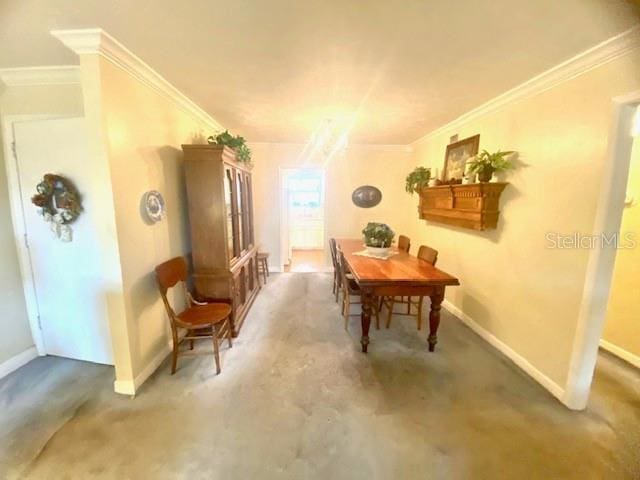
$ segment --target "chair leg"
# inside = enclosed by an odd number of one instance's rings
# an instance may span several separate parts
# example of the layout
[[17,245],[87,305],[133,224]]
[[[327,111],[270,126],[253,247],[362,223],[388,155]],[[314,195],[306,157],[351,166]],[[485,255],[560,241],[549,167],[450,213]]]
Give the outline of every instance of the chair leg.
[[411,313],[411,298],[413,297],[408,296],[407,299],[407,315],[410,315]]
[[418,300],[418,306],[417,304],[418,309],[417,318],[417,329],[421,331],[422,323],[422,312],[423,298],[425,298],[421,296]]
[[229,319],[228,317],[227,320],[225,322],[227,329],[227,336],[228,344],[229,348],[232,348],[232,331]]
[[264,283],[266,284],[267,282],[268,269],[267,265],[266,260],[263,260],[262,262],[262,266]]
[[376,305],[375,308],[376,325],[376,329],[379,330],[380,328],[380,320],[379,315],[380,309],[381,309],[379,305]]
[[268,261],[266,258],[265,261],[265,268],[267,276],[268,278],[270,275],[268,263]]
[[[192,338],[190,341],[190,350],[193,350],[194,348],[194,341]],[[194,336],[194,331],[190,330],[188,332],[187,330],[187,335],[190,336]]]
[[343,314],[343,315],[345,322],[345,330],[348,330],[348,322],[350,310],[350,297],[349,293],[345,288],[344,293]]
[[216,369],[216,373],[219,374],[221,371],[220,364],[219,351],[217,329],[214,325],[214,327],[212,327],[212,337],[213,341],[214,353]]
[[388,315],[386,325],[387,330],[390,326],[391,320],[393,314],[394,302],[395,297],[390,297],[389,301],[390,301],[389,305],[387,305],[388,311]]
[[173,337],[173,341],[172,360],[171,371],[171,375],[175,374],[177,366],[178,353],[178,349],[179,345],[177,339],[177,335],[174,331]]

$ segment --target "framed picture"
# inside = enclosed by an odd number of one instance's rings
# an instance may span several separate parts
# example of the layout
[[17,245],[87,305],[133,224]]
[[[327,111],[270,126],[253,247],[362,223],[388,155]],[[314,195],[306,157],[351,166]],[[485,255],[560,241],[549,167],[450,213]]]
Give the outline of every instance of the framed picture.
[[467,138],[448,145],[446,146],[445,162],[442,180],[446,183],[452,180],[461,180],[464,175],[467,160],[478,153],[480,134]]

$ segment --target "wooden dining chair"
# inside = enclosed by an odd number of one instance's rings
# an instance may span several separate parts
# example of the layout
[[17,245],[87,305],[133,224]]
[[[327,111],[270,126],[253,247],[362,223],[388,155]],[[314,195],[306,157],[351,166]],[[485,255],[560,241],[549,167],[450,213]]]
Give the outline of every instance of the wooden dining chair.
[[[396,314],[411,316],[415,316],[417,323],[417,329],[421,331],[422,325],[422,308],[424,297],[420,296],[415,301],[413,297],[407,297],[407,299],[404,303],[408,305],[406,314],[396,312]],[[423,245],[419,247],[417,258],[418,258],[435,266],[437,261],[438,253],[436,249]],[[386,328],[390,327],[392,317],[394,313],[394,305],[399,302],[396,297],[386,297],[382,300],[382,304],[387,308],[388,312],[386,324]],[[411,313],[411,307],[416,306],[417,312],[415,315]]]
[[[344,256],[342,252],[338,250],[337,255],[338,258],[339,272],[341,276],[341,280],[343,296],[342,303],[342,313],[345,323],[345,329],[348,330],[348,320],[350,315],[350,307],[354,304],[362,304],[362,291],[352,275],[346,273],[348,270]],[[373,303],[373,308],[376,319],[376,327],[379,328],[379,312],[377,299],[375,299]],[[359,300],[354,301],[350,298],[355,295]]]
[[335,238],[330,238],[329,242],[331,257],[333,268],[333,284],[332,293],[335,293],[336,302],[338,302],[339,294],[339,285],[341,280],[340,276],[338,263],[337,256],[337,247]]
[[[410,238],[404,235],[399,235],[397,247],[399,251],[409,253],[411,244]],[[393,298],[393,300],[395,305],[399,304],[403,304],[407,305],[407,315],[411,314],[411,298],[403,296],[397,296]],[[379,301],[378,308],[381,309],[385,303],[385,297],[381,297]]]
[[[218,338],[226,334],[230,349],[232,345],[232,330],[229,320],[232,309],[228,303],[207,303],[196,301],[187,287],[188,271],[187,263],[184,257],[176,257],[157,266],[155,272],[160,292],[171,325],[173,344],[171,374],[176,372],[178,355],[188,355],[211,354],[211,352],[194,352],[194,339],[213,338],[213,351],[217,374],[221,372],[220,364]],[[167,295],[169,290],[178,284],[182,284],[188,307],[178,313],[172,308]],[[180,351],[180,344],[185,340],[190,340],[190,351]],[[180,336],[180,329],[185,330],[187,334]]]
[[407,253],[409,253],[410,248],[411,244],[409,237],[408,237],[404,235],[399,235],[398,240],[398,244],[397,246],[398,250],[403,251]]

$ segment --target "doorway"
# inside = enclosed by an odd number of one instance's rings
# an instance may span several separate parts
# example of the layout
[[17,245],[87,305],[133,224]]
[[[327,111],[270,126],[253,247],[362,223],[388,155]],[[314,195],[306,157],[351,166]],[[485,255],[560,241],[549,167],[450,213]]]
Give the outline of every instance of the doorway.
[[[619,242],[599,242],[591,251],[587,267],[586,277],[569,372],[563,402],[570,408],[578,410],[584,409],[587,404],[599,351],[603,329],[608,309],[614,270]],[[607,239],[616,238],[623,240],[621,236],[621,228],[623,215],[627,201],[627,187],[634,142],[640,133],[640,90],[614,99],[613,118],[607,155],[605,172],[593,230],[596,235]]]
[[281,254],[283,272],[315,272],[324,270],[325,256],[324,240],[325,222],[324,214],[325,194],[325,177],[323,169],[315,168],[281,169],[281,186],[282,190],[281,203]]
[[[16,236],[24,290],[33,337],[40,355],[52,355],[104,364],[113,364],[112,346],[106,306],[101,254],[97,237],[101,220],[95,212],[96,205],[100,200],[87,186],[93,174],[85,118],[17,118],[9,117],[4,119],[4,138],[9,148],[5,148],[12,215]],[[71,225],[71,236],[55,236],[51,223],[46,223],[38,208],[30,202],[37,186],[48,173],[63,175],[78,188],[82,204],[81,214]]]

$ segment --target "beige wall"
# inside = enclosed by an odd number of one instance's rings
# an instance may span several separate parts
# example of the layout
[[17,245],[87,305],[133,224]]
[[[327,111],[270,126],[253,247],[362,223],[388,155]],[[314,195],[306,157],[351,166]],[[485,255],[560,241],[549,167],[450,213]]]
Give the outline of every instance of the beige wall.
[[[5,160],[0,148],[0,210],[6,217],[0,224],[0,333],[0,364],[34,345],[28,320],[21,275],[19,267],[10,212]],[[4,123],[7,115],[82,115],[82,98],[78,85],[57,85],[52,86],[8,87],[0,94],[0,114]]]
[[[337,154],[328,161],[321,155],[307,155],[303,145],[289,144],[253,144],[254,208],[256,240],[261,249],[270,252],[270,264],[276,267],[283,265],[280,250],[280,168],[320,167],[325,169],[325,247],[328,238],[360,238],[362,228],[370,221],[386,222],[398,233],[403,233],[403,227],[409,223],[410,215],[416,210],[410,196],[404,192],[404,179],[408,171],[410,160],[410,150],[404,146],[351,146],[342,154]],[[351,201],[351,194],[356,187],[367,184],[374,185],[382,191],[383,199],[378,206],[368,209],[357,208]]]
[[[215,127],[197,120],[174,103],[102,57],[88,56],[81,61],[82,69],[90,74],[96,66],[99,71],[99,111],[94,114],[102,118],[104,139],[108,158],[116,220],[119,260],[121,270],[124,317],[116,299],[111,323],[116,361],[116,376],[118,381],[130,381],[136,378],[155,357],[165,351],[168,341],[168,323],[152,272],[156,265],[175,256],[187,254],[190,250],[189,227],[181,148],[181,143],[191,143],[212,132]],[[148,224],[141,213],[141,200],[144,193],[151,189],[160,191],[166,200],[167,218],[156,224]],[[85,85],[91,83],[91,79],[85,79]],[[94,100],[92,108],[97,108]]]
[[456,134],[463,138],[480,133],[480,148],[519,151],[519,168],[508,176],[509,183],[501,199],[501,215],[498,230],[481,233],[419,221],[415,215],[410,232],[414,243],[427,243],[440,251],[439,267],[459,277],[462,286],[449,289],[446,299],[563,389],[566,383],[582,294],[589,251],[549,249],[545,236],[548,232],[570,234],[574,232],[591,233],[600,188],[612,112],[612,97],[640,89],[640,53],[636,51],[530,98],[517,102],[434,136],[428,136],[414,144],[416,163],[442,168],[444,151],[450,136]]
[[640,295],[640,207],[638,203],[640,199],[640,137],[636,137],[633,145],[627,194],[635,198],[634,204],[625,208],[623,215],[621,227],[622,239],[627,234],[633,235],[636,246],[630,249],[619,249],[617,253],[603,339],[640,360]]

